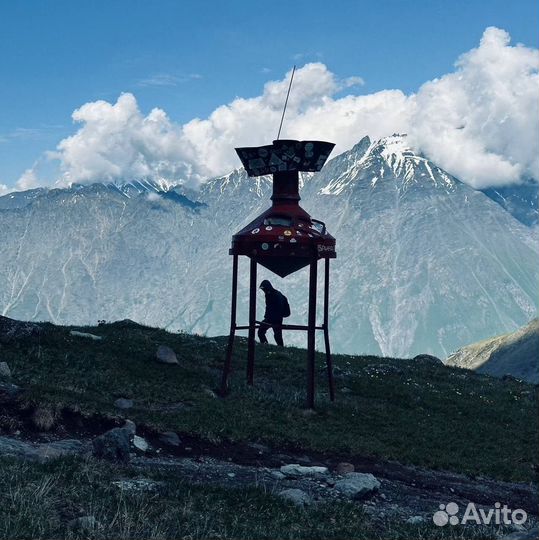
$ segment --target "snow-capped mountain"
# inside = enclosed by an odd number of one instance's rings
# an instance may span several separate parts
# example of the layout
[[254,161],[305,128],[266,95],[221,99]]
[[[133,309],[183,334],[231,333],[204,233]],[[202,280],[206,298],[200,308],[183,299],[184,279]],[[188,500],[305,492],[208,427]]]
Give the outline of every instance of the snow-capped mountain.
[[[332,262],[331,291],[331,335],[334,351],[402,356],[429,353],[444,357],[464,344],[517,329],[536,315],[539,250],[532,231],[488,196],[465,185],[407,147],[405,136],[392,136],[375,142],[365,136],[354,148],[330,160],[321,172],[302,176],[301,204],[315,218],[324,220],[337,241],[338,258]],[[198,192],[149,182],[135,182],[121,186],[104,184],[18,193],[0,197],[0,313],[19,319],[49,320],[66,324],[83,324],[127,318],[152,325],[216,335],[228,333],[230,301],[231,258],[228,254],[231,235],[268,207],[272,184],[269,178],[248,178],[241,169],[206,182]],[[267,278],[288,296],[292,309],[291,323],[307,320],[307,269],[282,279],[260,268],[259,280]],[[247,321],[247,261],[240,262],[239,320]],[[291,332],[286,342],[304,345],[306,337]],[[259,314],[263,312],[263,297],[259,296]]]

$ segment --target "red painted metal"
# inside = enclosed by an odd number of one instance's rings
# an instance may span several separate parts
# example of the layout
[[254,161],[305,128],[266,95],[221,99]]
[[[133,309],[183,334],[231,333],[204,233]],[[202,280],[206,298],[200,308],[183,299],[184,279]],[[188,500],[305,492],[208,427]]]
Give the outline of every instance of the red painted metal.
[[232,237],[230,255],[247,255],[282,278],[310,264],[312,258],[336,258],[335,238],[328,233],[324,223],[311,217],[299,204],[299,171],[317,171],[321,169],[334,145],[330,143],[318,141],[304,141],[278,140],[269,146],[237,149],[238,154],[250,176],[272,173],[273,180],[272,206]]

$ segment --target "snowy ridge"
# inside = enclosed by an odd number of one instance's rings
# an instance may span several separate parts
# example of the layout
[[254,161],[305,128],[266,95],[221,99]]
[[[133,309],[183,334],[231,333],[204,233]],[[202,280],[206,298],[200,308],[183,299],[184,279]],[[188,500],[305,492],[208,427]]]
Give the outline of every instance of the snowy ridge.
[[[412,153],[403,136],[391,136],[376,142],[364,137],[353,149],[331,159],[320,173],[301,175],[301,205],[315,218],[324,220],[337,241],[337,259],[332,261],[330,321],[332,346],[336,352],[409,356],[426,352],[443,357],[464,345],[513,330],[527,323],[537,312],[536,285],[539,279],[539,249],[532,229],[523,225],[492,199],[453,178],[423,156]],[[137,180],[121,184],[75,185],[68,189],[38,190],[0,197],[0,313],[19,319],[48,320],[63,324],[94,324],[98,319],[113,320],[128,318],[150,325],[215,335],[226,334],[229,322],[231,263],[228,251],[231,236],[269,206],[272,186],[269,177],[249,178],[241,168],[222,177],[209,180],[196,192],[172,183]],[[305,323],[307,310],[306,273],[302,270],[282,280],[260,267],[259,280],[267,278],[288,296],[292,309],[291,323]],[[240,261],[238,321],[247,321],[247,264]],[[288,344],[305,345],[303,336],[292,332],[285,337]]]

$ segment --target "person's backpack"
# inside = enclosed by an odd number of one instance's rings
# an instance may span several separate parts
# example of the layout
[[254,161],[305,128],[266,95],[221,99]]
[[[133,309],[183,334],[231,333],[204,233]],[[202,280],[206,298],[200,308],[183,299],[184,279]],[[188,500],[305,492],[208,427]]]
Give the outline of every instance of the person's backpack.
[[281,309],[282,317],[285,318],[290,316],[291,315],[291,311],[289,303],[287,298],[281,292]]

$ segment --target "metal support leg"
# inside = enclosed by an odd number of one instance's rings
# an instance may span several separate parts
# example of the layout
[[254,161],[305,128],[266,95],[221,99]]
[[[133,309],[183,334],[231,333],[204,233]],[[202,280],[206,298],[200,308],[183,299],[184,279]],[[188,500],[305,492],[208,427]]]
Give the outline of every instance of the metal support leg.
[[255,259],[251,258],[250,263],[250,279],[249,302],[249,319],[248,342],[247,374],[247,381],[249,385],[253,385],[254,379],[254,366],[255,344],[256,311],[257,276],[257,264]]
[[330,259],[326,257],[325,262],[324,285],[324,319],[323,323],[326,360],[328,379],[330,400],[335,401],[335,389],[334,382],[332,361],[329,338],[329,325],[328,327],[329,319],[328,313],[329,307],[329,267]]
[[231,366],[233,349],[236,327],[237,295],[238,260],[238,255],[233,255],[232,285],[231,316],[230,330],[226,354],[221,383],[221,395],[225,396],[228,390],[228,380],[231,370]]
[[307,408],[314,409],[315,377],[315,343],[316,309],[317,270],[317,259],[313,259],[310,264],[309,291],[308,316],[307,365]]

